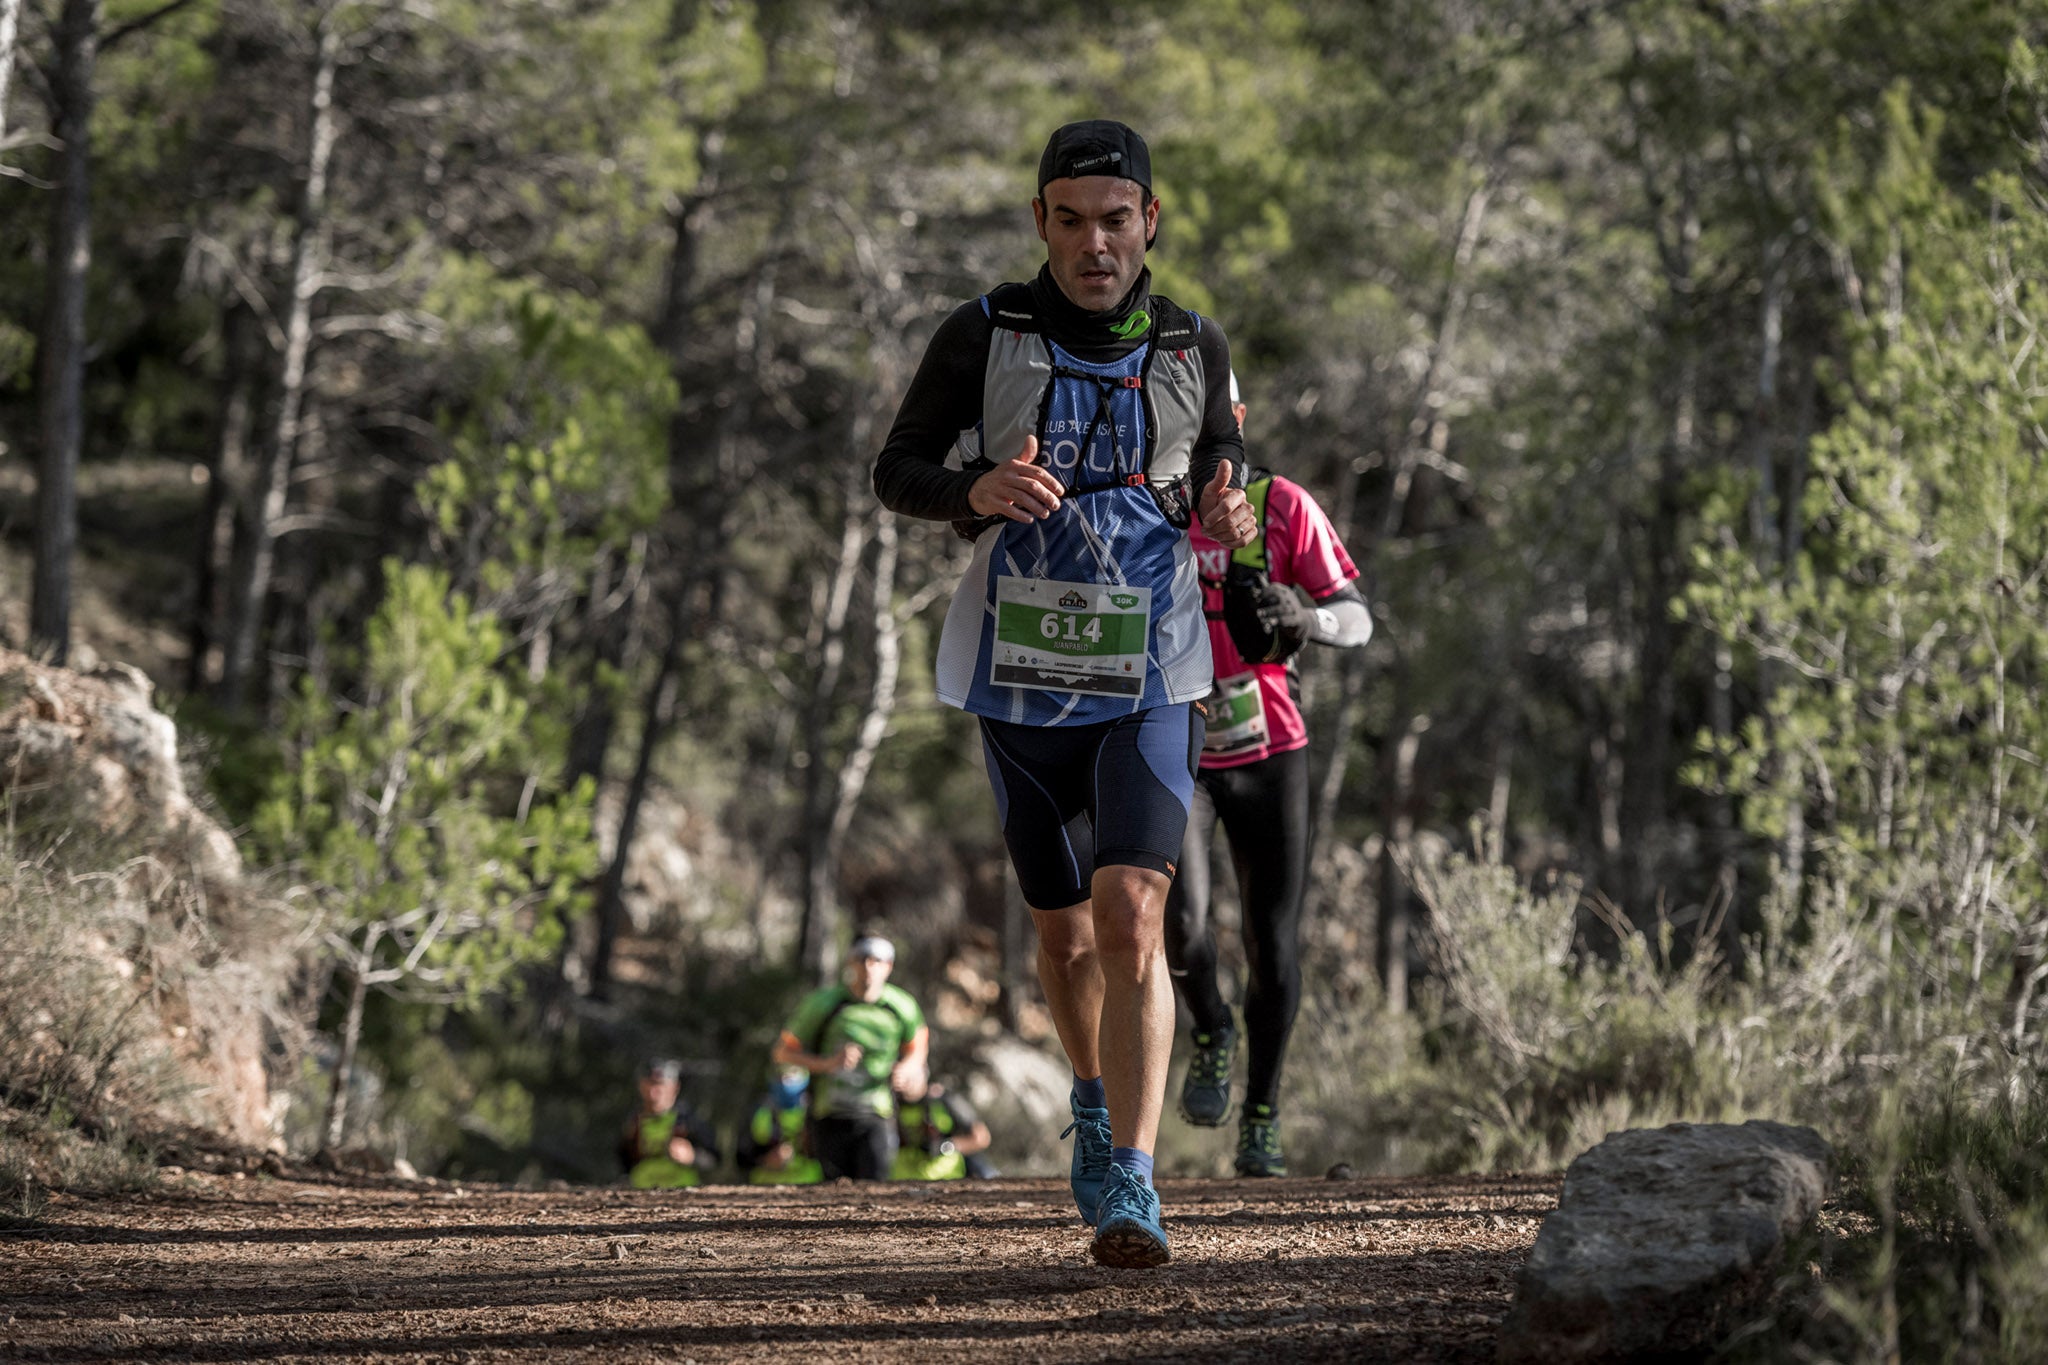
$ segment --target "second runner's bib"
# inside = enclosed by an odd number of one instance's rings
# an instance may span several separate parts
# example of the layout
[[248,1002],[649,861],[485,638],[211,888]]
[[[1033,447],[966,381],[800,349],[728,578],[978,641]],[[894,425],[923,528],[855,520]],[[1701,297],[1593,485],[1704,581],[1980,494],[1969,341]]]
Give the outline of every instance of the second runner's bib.
[[1205,754],[1219,757],[1264,746],[1268,737],[1268,724],[1259,679],[1255,673],[1245,673],[1229,679],[1218,680],[1208,702],[1209,718],[1203,748]]

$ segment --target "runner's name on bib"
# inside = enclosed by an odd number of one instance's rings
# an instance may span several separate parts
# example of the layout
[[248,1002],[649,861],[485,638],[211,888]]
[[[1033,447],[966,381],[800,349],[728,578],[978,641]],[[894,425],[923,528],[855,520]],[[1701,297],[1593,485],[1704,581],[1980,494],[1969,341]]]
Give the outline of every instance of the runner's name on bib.
[[1004,576],[996,580],[997,618],[990,673],[990,683],[1001,686],[1119,697],[1140,697],[1144,689],[1150,622],[1151,592],[1150,588]]
[[1217,681],[1207,701],[1209,714],[1203,748],[1205,755],[1222,757],[1246,752],[1265,746],[1268,739],[1268,728],[1260,681],[1255,673],[1248,673]]

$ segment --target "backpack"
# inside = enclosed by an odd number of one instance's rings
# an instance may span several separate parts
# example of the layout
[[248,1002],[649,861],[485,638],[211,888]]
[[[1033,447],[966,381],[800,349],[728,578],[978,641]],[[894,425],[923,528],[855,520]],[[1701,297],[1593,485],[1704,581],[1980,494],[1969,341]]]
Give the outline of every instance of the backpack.
[[1272,664],[1284,662],[1300,649],[1303,642],[1283,637],[1270,630],[1259,617],[1259,603],[1272,588],[1266,549],[1267,504],[1274,475],[1266,469],[1248,469],[1245,492],[1257,518],[1257,534],[1251,542],[1232,551],[1222,580],[1204,578],[1207,586],[1220,586],[1224,600],[1221,612],[1204,612],[1209,619],[1221,619],[1239,655],[1249,664]]
[[[1149,344],[1138,376],[1104,377],[1063,365],[1053,356],[1052,343],[1036,311],[1030,285],[1009,282],[991,291],[984,299],[990,318],[999,329],[1040,336],[1045,346],[1050,370],[1040,401],[1037,426],[1043,461],[1044,427],[1055,386],[1062,379],[1095,383],[1100,397],[1093,419],[1079,445],[1085,452],[1110,412],[1110,395],[1118,388],[1137,389],[1146,415],[1142,470],[1111,482],[1066,488],[1065,496],[1083,495],[1121,486],[1147,486],[1166,521],[1179,531],[1191,524],[1193,501],[1185,475],[1164,486],[1151,485],[1148,476],[1157,442],[1158,420],[1146,383],[1159,352],[1192,349],[1200,330],[1195,317],[1163,295],[1152,295],[1147,302]],[[958,536],[972,542],[988,529],[1008,519],[993,515],[964,518],[950,523]],[[979,472],[994,468],[997,463],[982,452],[963,464],[963,470]]]

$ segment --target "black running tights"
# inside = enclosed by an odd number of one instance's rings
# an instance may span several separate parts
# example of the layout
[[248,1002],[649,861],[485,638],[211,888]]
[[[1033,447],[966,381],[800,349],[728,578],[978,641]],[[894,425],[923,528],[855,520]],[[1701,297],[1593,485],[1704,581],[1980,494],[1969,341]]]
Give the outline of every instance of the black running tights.
[[1214,827],[1220,818],[1232,854],[1243,908],[1242,923],[1249,978],[1243,999],[1248,1055],[1248,1103],[1276,1105],[1284,1054],[1300,1001],[1299,920],[1307,875],[1310,837],[1308,750],[1304,747],[1238,767],[1199,771],[1180,866],[1169,893],[1165,920],[1169,964],[1198,1031],[1210,1033],[1230,1023],[1230,1012],[1219,987],[1217,951],[1211,909],[1211,851]]

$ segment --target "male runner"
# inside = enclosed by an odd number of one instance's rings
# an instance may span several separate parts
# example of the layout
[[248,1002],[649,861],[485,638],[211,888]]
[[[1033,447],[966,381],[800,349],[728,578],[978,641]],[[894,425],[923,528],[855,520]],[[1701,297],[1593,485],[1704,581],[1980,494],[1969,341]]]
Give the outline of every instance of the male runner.
[[1152,294],[1145,259],[1160,217],[1145,142],[1124,124],[1097,119],[1057,129],[1041,157],[1033,214],[1048,260],[1031,283],[1005,285],[956,309],[935,331],[875,466],[878,496],[897,513],[954,521],[976,546],[942,631],[936,679],[940,699],[977,715],[1007,847],[1039,934],[1038,974],[1074,1073],[1072,1190],[1100,1263],[1155,1266],[1171,1258],[1150,1176],[1174,1019],[1164,951],[1164,901],[1183,839],[1202,727],[1192,704],[1209,690],[1211,667],[1187,525],[1191,510],[1221,545],[1244,544],[1256,525],[1232,471],[1242,465],[1242,445],[1227,403],[1228,344],[1220,327]]
[[[1247,488],[1262,525],[1259,538],[1232,552],[1196,530],[1191,534],[1203,584],[1217,679],[1178,879],[1167,902],[1167,941],[1172,970],[1192,1017],[1195,1051],[1184,1079],[1180,1112],[1190,1123],[1210,1127],[1223,1125],[1229,1111],[1236,1028],[1218,985],[1217,954],[1210,906],[1212,837],[1220,816],[1236,868],[1249,981],[1242,1001],[1250,1051],[1246,1100],[1241,1119],[1235,1171],[1242,1176],[1285,1176],[1277,1119],[1281,1067],[1300,998],[1298,924],[1311,847],[1307,733],[1297,702],[1296,652],[1308,642],[1343,648],[1363,646],[1371,636],[1372,618],[1354,582],[1358,573],[1324,512],[1307,492],[1287,479],[1253,470]],[[1241,428],[1245,412],[1231,376],[1232,409]]]
[[896,1147],[894,1091],[923,1085],[930,1037],[921,1011],[909,993],[889,982],[896,958],[893,943],[877,934],[857,937],[849,947],[842,983],[821,988],[806,996],[779,1036],[770,1056],[776,1066],[796,1066],[812,1074],[809,1136],[823,1179],[887,1180]]

